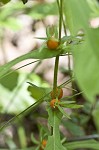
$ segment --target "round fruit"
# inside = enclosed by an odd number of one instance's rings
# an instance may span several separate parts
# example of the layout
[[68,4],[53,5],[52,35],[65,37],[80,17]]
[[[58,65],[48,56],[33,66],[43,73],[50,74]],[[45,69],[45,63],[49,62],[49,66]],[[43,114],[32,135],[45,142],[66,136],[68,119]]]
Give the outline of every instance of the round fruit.
[[53,91],[51,92],[51,96],[53,99],[57,97],[59,98],[57,99],[61,99],[63,95],[63,91],[62,88],[57,88],[56,93]]
[[53,108],[57,107],[55,105],[55,103],[59,103],[61,101],[59,100],[54,99],[50,101],[50,106]]
[[43,140],[42,143],[43,147],[45,147],[47,143],[47,140]]
[[40,150],[43,150],[46,146],[47,142],[48,141],[44,139],[41,144]]
[[48,40],[47,43],[47,47],[52,50],[58,49],[57,48],[59,45],[59,41],[53,38],[52,38]]

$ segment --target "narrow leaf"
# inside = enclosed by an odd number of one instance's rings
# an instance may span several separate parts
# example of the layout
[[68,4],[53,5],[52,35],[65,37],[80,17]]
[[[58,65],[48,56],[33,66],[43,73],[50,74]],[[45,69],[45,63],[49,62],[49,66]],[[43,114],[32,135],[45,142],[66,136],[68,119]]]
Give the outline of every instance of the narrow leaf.
[[40,142],[36,140],[32,132],[31,137],[31,139],[33,143],[38,145],[39,143]]
[[71,104],[62,104],[62,107],[74,109],[82,108],[83,106],[83,105]]
[[36,107],[37,109],[38,105],[39,105],[43,102],[45,97],[49,95],[49,93],[47,93],[47,94],[36,102],[31,105],[23,111],[11,119],[5,123],[0,127],[0,131],[4,128],[11,124],[13,122],[17,119],[19,119],[23,116],[27,114],[28,112],[32,110],[32,113],[35,109]]
[[63,110],[63,108],[58,105],[59,106],[57,106],[60,111],[66,118],[71,119],[69,115]]
[[[53,135],[48,137],[48,141],[46,146],[45,149],[46,150],[66,150],[63,146],[60,139],[59,125],[61,121],[62,115],[62,113],[57,110],[53,110],[51,108],[50,112],[52,110],[53,115],[53,117],[52,115],[52,114],[49,113],[49,115],[50,115],[52,116],[49,118],[51,118],[52,117],[53,119],[51,121],[52,121],[51,125],[52,123],[53,131]],[[49,119],[49,121],[51,120]]]
[[35,50],[31,52],[30,52],[19,57],[15,59],[0,67],[0,78],[4,76],[9,70],[10,69],[15,65],[24,60],[29,59],[45,59],[54,57],[60,53],[60,51],[53,51],[53,52],[47,49],[48,48],[45,48],[41,49]]
[[83,148],[87,148],[95,150],[99,150],[99,143],[97,141],[93,140],[88,140],[84,141],[72,142],[64,144],[65,147],[66,145],[67,149],[68,149],[77,150],[75,149]]
[[76,101],[67,101],[67,99],[64,103],[64,101],[60,102],[62,106],[62,103],[64,105],[65,104],[69,104],[76,103]]

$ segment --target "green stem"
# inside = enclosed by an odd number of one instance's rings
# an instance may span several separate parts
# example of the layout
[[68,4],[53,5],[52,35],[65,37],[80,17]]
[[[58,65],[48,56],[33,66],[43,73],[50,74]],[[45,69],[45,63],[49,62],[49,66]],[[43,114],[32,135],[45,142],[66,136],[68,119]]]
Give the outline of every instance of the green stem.
[[63,0],[60,0],[59,15],[59,42],[61,42],[61,34],[62,26],[62,22],[63,10]]
[[[67,53],[68,59],[68,68],[71,81],[72,81],[72,77],[71,64],[70,52]],[[65,35],[67,36],[66,26],[65,22],[66,22],[63,17],[63,16],[62,14],[62,19],[64,31]],[[72,88],[73,86],[73,81],[72,83]],[[63,0],[63,1],[64,1],[65,0]],[[73,91],[72,90],[72,92],[73,92]]]
[[[70,74],[70,78],[72,78],[71,70],[70,63],[71,65],[70,57],[70,53],[68,51],[68,69]],[[62,20],[64,31],[64,32],[67,37],[66,25],[64,21],[63,14],[62,16]]]
[[70,56],[68,51],[68,68],[70,76],[70,78],[72,78],[71,69],[71,61]]
[[[59,60],[59,56],[60,55],[56,56],[55,60],[54,73],[54,77],[53,86],[53,90],[56,96],[57,82],[58,72]],[[62,23],[62,8],[63,0],[59,0],[61,1],[57,0],[57,3],[59,11],[59,41],[61,44],[61,37]],[[51,127],[51,135],[53,135],[53,127]]]
[[57,0],[58,10],[59,8],[59,0]]
[[[56,56],[55,63],[54,71],[54,75],[53,88],[54,92],[56,92],[57,86],[57,80],[58,72],[59,60],[59,56],[60,55]],[[63,2],[64,1],[60,0],[60,4],[59,1],[57,1],[59,10],[59,42],[61,42],[61,37],[62,23],[62,15],[63,11],[62,13]]]
[[58,70],[59,60],[59,56],[57,56],[55,60],[54,75],[54,79],[53,86],[54,93],[56,91],[57,87],[57,82]]

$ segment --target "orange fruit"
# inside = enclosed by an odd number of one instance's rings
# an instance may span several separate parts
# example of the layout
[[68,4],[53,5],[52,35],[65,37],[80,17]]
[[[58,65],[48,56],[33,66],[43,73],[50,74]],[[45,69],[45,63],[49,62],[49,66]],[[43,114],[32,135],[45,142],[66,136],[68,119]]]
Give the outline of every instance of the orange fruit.
[[47,42],[47,47],[52,50],[56,50],[59,45],[59,41],[54,38],[50,38]]
[[53,91],[52,90],[51,95],[52,99],[55,99],[57,96],[59,100],[60,99],[63,97],[63,92],[62,88],[57,88],[56,93]]
[[40,150],[44,150],[45,146],[46,148],[47,140],[44,139],[44,141],[43,139],[41,145]]
[[42,142],[42,146],[45,147],[47,143],[47,140],[43,140]]
[[59,103],[61,101],[59,100],[57,101],[56,99],[52,99],[50,102],[50,104],[51,108],[55,108],[55,106],[56,108],[55,103]]

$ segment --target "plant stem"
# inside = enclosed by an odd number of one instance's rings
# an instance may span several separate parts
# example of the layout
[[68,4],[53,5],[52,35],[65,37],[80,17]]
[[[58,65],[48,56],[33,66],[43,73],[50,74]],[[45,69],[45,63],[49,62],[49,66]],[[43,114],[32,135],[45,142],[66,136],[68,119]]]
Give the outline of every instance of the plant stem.
[[61,42],[61,34],[62,26],[62,22],[63,10],[63,0],[60,0],[59,15],[59,42]]
[[[59,60],[59,56],[60,55],[56,56],[55,60],[54,73],[54,77],[53,86],[53,90],[56,96],[57,82],[58,72]],[[59,41],[61,44],[61,37],[62,23],[62,8],[63,0],[60,0],[60,3],[59,0],[57,0],[57,3],[59,11]],[[51,127],[51,135],[53,135],[53,127]]]
[[[72,74],[71,67],[71,63],[70,52],[67,53],[68,59],[68,68],[71,81],[72,79]],[[62,19],[64,31],[65,35],[67,36],[66,26],[65,21],[63,17],[63,16],[62,14]],[[72,88],[73,86],[73,81],[72,83]],[[72,93],[74,93],[73,90]],[[64,1],[65,0],[63,0],[63,1]]]
[[58,10],[59,8],[59,0],[57,0]]
[[[70,58],[70,53],[68,52],[67,56],[68,54],[68,69],[70,74],[70,78],[72,78],[71,69],[71,65],[70,67],[71,63]],[[66,25],[62,14],[62,20],[64,31],[64,32],[67,37]],[[65,0],[63,0],[63,1],[64,1]]]
[[68,68],[70,76],[70,78],[72,78],[71,67],[71,61],[70,56],[68,51]]
[[[56,56],[55,63],[54,71],[54,75],[53,88],[54,92],[56,92],[57,86],[57,80],[58,72],[59,60],[59,56],[60,55]],[[62,0],[60,0],[60,4],[59,1],[57,1],[59,10],[59,42],[61,42],[61,36],[62,22],[62,12],[63,14],[62,9],[63,5],[62,7],[63,3]]]
[[55,59],[55,63],[54,72],[54,78],[53,87],[54,93],[56,91],[57,87],[57,82],[58,70],[59,61],[59,57],[58,55]]

